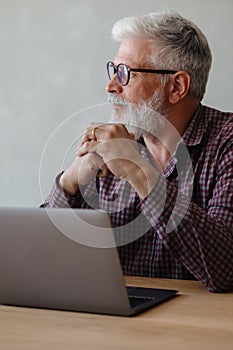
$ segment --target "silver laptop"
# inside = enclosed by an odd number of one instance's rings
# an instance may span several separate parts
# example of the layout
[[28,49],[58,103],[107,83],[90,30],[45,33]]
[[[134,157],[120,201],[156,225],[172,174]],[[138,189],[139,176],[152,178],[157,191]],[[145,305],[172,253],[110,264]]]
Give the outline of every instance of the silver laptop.
[[126,316],[134,315],[162,302],[176,295],[177,290],[169,290],[134,287],[126,287],[110,222],[108,215],[102,211],[74,209],[4,208],[0,208],[0,304],[55,309]]

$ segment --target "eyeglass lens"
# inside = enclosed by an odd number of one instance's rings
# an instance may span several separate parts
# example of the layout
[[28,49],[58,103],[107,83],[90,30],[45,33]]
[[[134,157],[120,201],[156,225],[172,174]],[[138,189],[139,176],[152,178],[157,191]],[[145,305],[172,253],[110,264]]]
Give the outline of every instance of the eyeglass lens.
[[126,66],[122,64],[121,63],[118,67],[118,69],[117,73],[118,79],[121,85],[126,85],[128,81],[128,75],[129,73]]
[[128,75],[129,73],[127,68],[124,64],[120,64],[116,67],[112,62],[109,62],[107,66],[108,70],[108,74],[110,81],[116,73],[119,81],[121,85],[126,85],[128,81]]

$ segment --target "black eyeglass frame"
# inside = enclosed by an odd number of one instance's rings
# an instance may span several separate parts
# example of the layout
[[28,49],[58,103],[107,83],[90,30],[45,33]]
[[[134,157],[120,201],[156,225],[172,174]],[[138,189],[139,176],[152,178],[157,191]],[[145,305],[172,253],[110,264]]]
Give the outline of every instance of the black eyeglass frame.
[[[122,86],[126,86],[129,82],[130,78],[130,73],[131,71],[138,72],[150,73],[163,74],[174,74],[178,72],[178,71],[173,70],[161,69],[154,69],[136,68],[131,68],[126,65],[127,64],[121,63],[116,66],[113,62],[109,61],[107,63],[107,71],[109,79],[110,81],[112,78],[109,72],[109,68],[110,64],[113,68],[114,70],[114,75],[117,74],[117,77],[119,82]],[[119,70],[119,66],[123,66],[127,69],[128,75],[127,73],[127,78],[126,83],[122,84],[120,80],[118,72]]]

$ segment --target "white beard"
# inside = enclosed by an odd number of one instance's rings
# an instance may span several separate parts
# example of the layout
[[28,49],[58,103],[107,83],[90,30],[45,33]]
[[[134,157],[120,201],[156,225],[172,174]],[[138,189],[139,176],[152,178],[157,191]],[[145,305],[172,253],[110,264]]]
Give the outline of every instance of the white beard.
[[155,91],[153,95],[148,101],[135,104],[128,103],[124,100],[120,98],[113,95],[109,95],[109,102],[116,104],[121,107],[117,109],[113,109],[113,113],[111,122],[120,123],[125,124],[129,132],[134,132],[134,138],[138,140],[141,136],[152,135],[157,135],[159,129],[165,127],[165,117],[166,111],[164,99],[164,93],[159,91]]

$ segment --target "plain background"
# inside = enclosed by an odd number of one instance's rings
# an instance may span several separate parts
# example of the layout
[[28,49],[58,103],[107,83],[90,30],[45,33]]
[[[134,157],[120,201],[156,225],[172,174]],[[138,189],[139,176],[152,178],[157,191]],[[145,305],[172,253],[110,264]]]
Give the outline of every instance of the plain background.
[[[232,44],[233,22],[233,0],[197,0],[193,1],[183,0],[146,0],[140,1],[128,0],[0,0],[0,114],[1,118],[0,155],[1,166],[0,179],[1,189],[0,206],[39,206],[52,185],[55,177],[64,164],[64,154],[70,153],[71,159],[75,153],[75,133],[79,138],[89,119],[95,121],[101,108],[92,106],[106,103],[107,99],[105,88],[107,81],[105,63],[114,57],[117,47],[111,38],[111,29],[114,22],[124,16],[141,14],[171,8],[179,12],[196,23],[206,35],[213,53],[213,63],[204,103],[223,110],[232,111],[232,98],[233,56]],[[80,111],[90,108],[88,116]],[[73,114],[77,117],[69,119]]]

